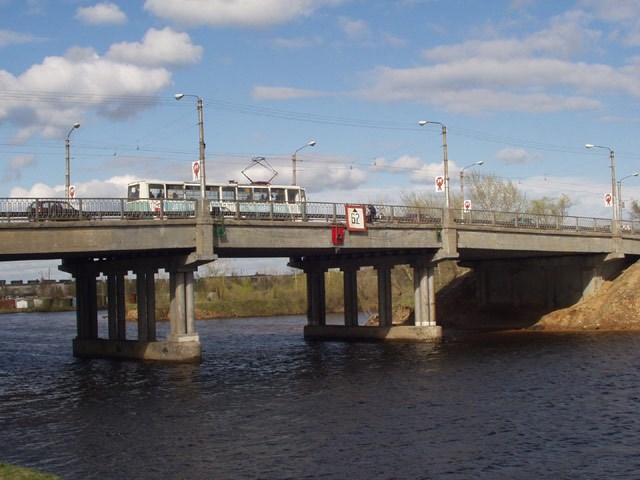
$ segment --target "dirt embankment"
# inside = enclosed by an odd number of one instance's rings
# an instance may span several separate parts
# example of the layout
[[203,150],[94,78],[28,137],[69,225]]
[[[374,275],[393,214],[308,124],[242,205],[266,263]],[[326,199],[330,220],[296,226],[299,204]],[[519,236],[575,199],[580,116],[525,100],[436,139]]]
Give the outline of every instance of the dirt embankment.
[[542,317],[536,326],[548,330],[640,330],[640,297],[639,293],[640,281],[640,261],[629,267],[619,276],[615,280],[606,282],[598,291],[583,301],[571,307],[552,312]]
[[438,293],[437,308],[438,323],[444,327],[467,329],[518,329],[523,328],[550,331],[607,330],[640,330],[640,261],[625,269],[623,273],[613,280],[605,282],[598,291],[576,305],[551,312],[541,308],[480,308],[475,301],[475,279],[472,272],[462,278],[456,280]]

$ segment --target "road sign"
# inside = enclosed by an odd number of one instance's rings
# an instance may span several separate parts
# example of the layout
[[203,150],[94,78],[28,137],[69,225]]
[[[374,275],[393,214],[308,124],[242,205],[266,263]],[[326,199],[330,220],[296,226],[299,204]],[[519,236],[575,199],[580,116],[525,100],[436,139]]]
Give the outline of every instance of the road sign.
[[200,179],[200,163],[199,161],[195,161],[193,162],[192,163],[192,181],[199,181]]
[[346,205],[345,210],[347,230],[352,231],[366,231],[366,220],[365,205]]

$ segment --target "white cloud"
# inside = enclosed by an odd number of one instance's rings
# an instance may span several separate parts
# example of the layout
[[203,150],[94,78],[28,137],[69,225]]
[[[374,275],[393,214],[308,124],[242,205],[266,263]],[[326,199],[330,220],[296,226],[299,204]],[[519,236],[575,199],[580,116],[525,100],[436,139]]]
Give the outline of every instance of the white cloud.
[[201,59],[203,48],[193,44],[188,34],[177,32],[167,26],[164,30],[149,29],[141,42],[123,42],[112,45],[106,55],[109,59],[120,62],[149,66],[180,66],[189,65],[197,62]]
[[10,92],[0,105],[0,122],[12,123],[17,129],[13,140],[18,143],[38,134],[46,138],[59,138],[74,122],[82,122],[86,111],[93,110],[102,116],[114,119],[128,118],[154,105],[154,95],[173,84],[171,73],[165,66],[181,65],[199,60],[202,48],[192,44],[188,35],[166,29],[148,31],[141,43],[114,45],[104,57],[91,48],[72,47],[62,56],[50,56],[16,76],[5,70],[0,70],[0,91]]
[[535,155],[531,155],[523,149],[513,148],[504,148],[495,154],[494,158],[500,160],[506,164],[522,164],[534,159],[538,157]]
[[373,34],[369,26],[365,21],[361,20],[352,19],[347,17],[338,17],[338,23],[340,27],[350,40],[367,40],[371,38]]
[[88,7],[78,7],[75,18],[84,23],[91,25],[118,25],[126,23],[127,19],[126,15],[121,11],[118,5],[108,2],[104,2]]
[[146,0],[144,6],[147,11],[163,19],[188,26],[237,27],[266,27],[285,23],[294,19],[308,16],[320,8],[327,6],[334,6],[340,4],[344,0],[297,0],[293,3],[289,0]]
[[45,41],[46,39],[29,34],[7,30],[0,29],[0,48],[15,44],[29,43],[37,41]]
[[3,177],[3,182],[11,182],[16,181],[22,178],[22,171],[26,168],[33,166],[35,163],[35,158],[36,158],[34,154],[18,154],[11,158],[5,170]]
[[252,92],[253,99],[264,100],[285,100],[303,98],[312,98],[327,95],[324,93],[319,91],[286,87],[254,86]]

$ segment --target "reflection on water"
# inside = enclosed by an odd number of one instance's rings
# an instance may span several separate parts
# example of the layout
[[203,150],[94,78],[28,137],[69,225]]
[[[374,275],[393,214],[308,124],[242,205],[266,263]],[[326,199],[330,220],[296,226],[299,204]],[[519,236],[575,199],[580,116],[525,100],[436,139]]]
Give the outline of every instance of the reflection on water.
[[410,478],[639,478],[640,466],[640,334],[494,334],[431,344],[338,343],[305,341],[302,336],[303,317],[207,321],[196,324],[203,346],[204,361],[200,366],[76,359],[71,354],[71,340],[75,335],[75,317],[71,313],[0,315],[0,460],[50,471],[68,479],[183,478],[187,479]]

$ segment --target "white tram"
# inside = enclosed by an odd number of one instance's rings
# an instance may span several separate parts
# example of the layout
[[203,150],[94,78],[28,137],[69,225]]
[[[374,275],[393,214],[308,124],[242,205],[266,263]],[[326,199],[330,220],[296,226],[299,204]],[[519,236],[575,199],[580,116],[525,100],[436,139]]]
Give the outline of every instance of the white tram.
[[[304,212],[304,205],[306,201],[305,188],[293,185],[273,185],[267,182],[259,182],[243,184],[232,181],[226,183],[207,183],[204,196],[210,201],[212,215],[220,215],[243,218],[250,217],[260,217],[283,218],[300,217]],[[181,215],[194,212],[195,204],[194,200],[201,198],[200,183],[192,182],[176,182],[141,180],[128,184],[127,201],[128,212],[155,213],[161,211],[168,215]]]

